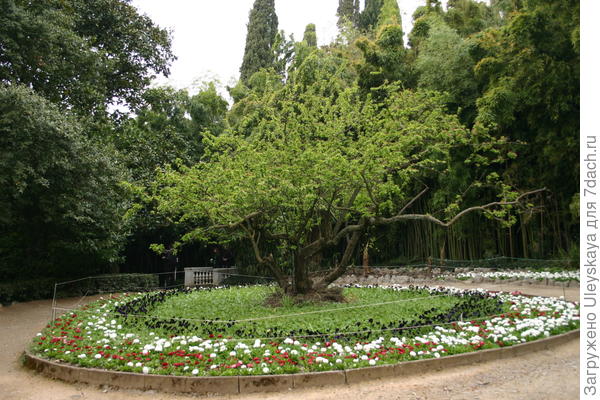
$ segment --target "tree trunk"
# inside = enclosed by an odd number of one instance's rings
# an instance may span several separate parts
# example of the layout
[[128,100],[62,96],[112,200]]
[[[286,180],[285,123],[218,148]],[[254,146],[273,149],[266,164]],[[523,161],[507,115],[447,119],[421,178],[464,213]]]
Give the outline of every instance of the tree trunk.
[[309,267],[310,263],[308,258],[303,257],[299,254],[295,254],[294,259],[294,286],[293,290],[294,294],[309,294],[312,290],[312,282],[309,276]]
[[346,271],[347,267],[351,260],[354,254],[356,248],[363,233],[363,229],[360,229],[353,232],[350,238],[347,243],[346,248],[342,257],[340,261],[331,272],[314,285],[315,290],[324,290],[330,284],[343,275]]
[[364,246],[362,256],[363,268],[363,272],[366,277],[370,272],[369,269],[369,246],[370,242],[368,241],[367,241]]

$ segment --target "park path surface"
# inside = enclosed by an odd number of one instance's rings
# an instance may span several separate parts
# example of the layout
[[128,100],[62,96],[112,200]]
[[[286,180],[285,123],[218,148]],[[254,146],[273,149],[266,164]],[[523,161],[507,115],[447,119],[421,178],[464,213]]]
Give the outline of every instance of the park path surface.
[[[416,399],[439,400],[453,399],[478,400],[567,400],[579,398],[579,340],[574,340],[549,350],[541,351],[516,358],[467,366],[445,371],[433,371],[423,375],[381,380],[361,384],[277,393],[211,397],[216,399],[289,400],[301,398],[305,400],[335,400]],[[0,308],[0,399],[29,400],[66,400],[89,399],[115,400],[122,399],[159,400],[195,398],[199,396],[157,393],[153,391],[134,391],[70,384],[44,377],[21,366],[20,356],[35,334],[41,330],[50,318],[51,301],[33,301]],[[548,296],[560,296],[564,294],[568,300],[579,300],[579,288],[560,288],[562,287],[498,285],[485,283],[469,284],[461,282],[447,286],[462,287],[482,287],[487,289],[508,291],[519,290],[524,293]],[[69,307],[78,300],[61,300],[58,306]]]

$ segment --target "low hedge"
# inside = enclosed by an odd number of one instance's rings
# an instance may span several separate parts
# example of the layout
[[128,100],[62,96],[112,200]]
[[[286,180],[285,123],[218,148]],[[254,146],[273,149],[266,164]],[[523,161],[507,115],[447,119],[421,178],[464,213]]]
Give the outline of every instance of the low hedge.
[[[143,291],[157,288],[159,284],[158,276],[150,274],[119,274],[117,275],[102,275],[88,278],[75,282],[59,285],[57,289],[57,297],[61,298],[66,297],[74,297],[108,292],[137,291]],[[0,284],[0,303],[4,305],[8,305],[13,303],[43,299],[49,299],[53,297],[55,283],[57,283],[57,278],[39,278],[41,279],[14,281]]]

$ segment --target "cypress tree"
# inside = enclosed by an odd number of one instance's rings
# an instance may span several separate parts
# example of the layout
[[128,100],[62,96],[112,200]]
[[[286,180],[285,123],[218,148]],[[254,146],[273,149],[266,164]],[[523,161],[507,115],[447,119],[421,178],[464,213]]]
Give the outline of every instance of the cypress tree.
[[350,21],[356,27],[358,22],[359,14],[359,9],[360,5],[359,0],[339,0],[337,12],[338,18],[338,27],[342,27],[346,21]]
[[378,28],[387,25],[402,25],[401,21],[400,10],[398,5],[397,0],[383,0],[383,2],[378,19],[377,24]]
[[278,30],[278,19],[275,10],[274,0],[256,0],[249,15],[248,30],[243,61],[240,70],[240,80],[246,81],[256,72],[262,68],[267,68],[273,66],[274,60],[273,47]]
[[363,31],[371,31],[377,24],[383,3],[383,0],[365,0],[365,7],[360,15],[359,20],[359,28]]
[[303,41],[305,42],[307,46],[312,47],[317,47],[317,41],[316,28],[315,24],[309,23],[306,27],[304,32]]

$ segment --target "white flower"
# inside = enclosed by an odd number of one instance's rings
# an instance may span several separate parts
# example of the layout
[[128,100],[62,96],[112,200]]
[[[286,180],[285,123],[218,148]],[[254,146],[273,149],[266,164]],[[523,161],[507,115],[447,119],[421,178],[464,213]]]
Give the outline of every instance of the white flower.
[[77,356],[79,357],[78,358],[82,359],[87,357],[86,354],[81,354]]
[[141,362],[137,362],[135,365],[135,367],[141,367],[142,365],[142,363]]
[[344,362],[340,359],[336,359],[336,364],[340,364]]
[[236,351],[231,351],[229,354],[230,356],[235,357],[237,355]]
[[150,370],[150,368],[146,366],[145,365],[142,369],[143,374],[148,374]]
[[199,371],[198,369],[193,369],[191,373],[193,374],[191,375],[196,375],[200,372]]
[[129,362],[128,361],[127,366],[132,367],[134,366],[134,363],[133,362]]
[[372,366],[376,364],[376,361],[373,359],[369,361],[369,365],[370,365]]
[[210,359],[211,358],[213,359],[217,357],[217,354],[215,353],[211,353],[210,355]]
[[263,373],[267,374],[265,373],[269,373],[269,368],[265,367],[262,369]]
[[98,359],[102,358],[102,355],[101,354],[97,354],[93,357],[96,359]]

